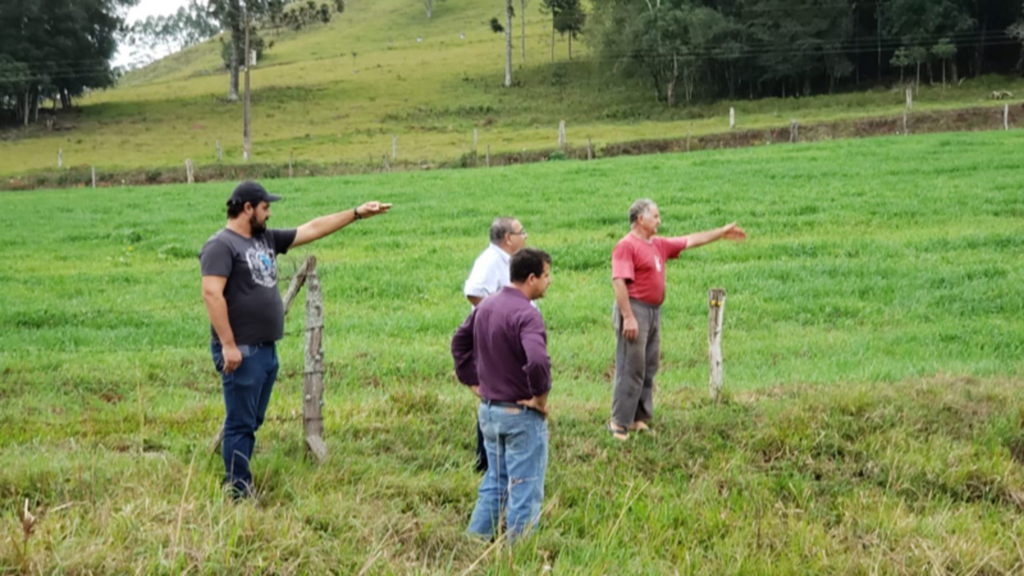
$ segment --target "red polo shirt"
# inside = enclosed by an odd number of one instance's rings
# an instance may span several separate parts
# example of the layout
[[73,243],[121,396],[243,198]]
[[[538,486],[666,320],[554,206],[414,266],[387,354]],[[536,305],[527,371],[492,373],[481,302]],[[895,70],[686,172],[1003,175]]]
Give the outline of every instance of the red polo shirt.
[[678,258],[679,254],[687,247],[686,237],[668,238],[655,237],[646,242],[630,232],[619,241],[612,253],[612,278],[625,280],[630,298],[655,306],[663,304],[665,293],[665,264],[668,260]]

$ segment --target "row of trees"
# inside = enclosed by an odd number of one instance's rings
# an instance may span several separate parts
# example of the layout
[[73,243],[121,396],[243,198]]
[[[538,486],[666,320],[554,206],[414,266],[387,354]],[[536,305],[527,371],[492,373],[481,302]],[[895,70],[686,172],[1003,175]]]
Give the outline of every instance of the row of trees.
[[1024,18],[1021,0],[878,0],[871,2],[852,0],[592,0],[593,10],[587,32],[597,50],[597,57],[622,73],[646,77],[651,82],[656,98],[670,105],[700,97],[781,96],[831,92],[840,86],[876,80],[899,72],[901,80],[908,71],[918,85],[925,74],[930,82],[957,80],[965,70],[971,75],[1024,69]]
[[245,62],[245,32],[248,25],[251,49],[259,54],[269,45],[260,36],[261,31],[287,29],[298,30],[309,25],[329,22],[334,14],[344,11],[344,0],[193,0],[173,14],[148,18],[131,26],[126,25],[124,19],[128,9],[137,4],[139,0],[0,0],[0,122],[16,121],[25,124],[38,119],[42,102],[49,99],[67,109],[87,90],[110,87],[122,72],[111,65],[120,43],[127,48],[134,65],[143,64],[224,32],[222,56],[230,73],[228,100],[238,100],[239,71]]
[[14,120],[26,124],[32,119],[38,119],[40,102],[46,97],[67,107],[88,89],[111,86],[117,76],[110,62],[117,49],[116,35],[123,25],[123,13],[138,0],[0,0],[0,120]]

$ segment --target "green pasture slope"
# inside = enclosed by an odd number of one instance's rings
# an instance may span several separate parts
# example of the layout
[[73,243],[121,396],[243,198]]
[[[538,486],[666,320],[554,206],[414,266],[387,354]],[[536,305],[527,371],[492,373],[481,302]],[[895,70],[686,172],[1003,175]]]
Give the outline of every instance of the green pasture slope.
[[[518,12],[515,27],[514,88],[503,89],[505,38],[490,31],[488,21],[502,12],[495,0],[456,0],[436,3],[433,18],[426,20],[421,2],[413,0],[349,0],[345,12],[328,24],[296,32],[264,33],[274,45],[251,72],[253,162],[285,164],[293,152],[297,163],[343,164],[361,169],[380,165],[383,154],[391,152],[392,136],[398,135],[398,162],[414,166],[454,162],[472,149],[473,129],[479,131],[478,151],[506,154],[555,148],[559,121],[566,120],[568,145],[582,148],[590,138],[598,149],[611,143],[645,139],[680,138],[728,131],[729,107],[736,107],[738,130],[787,127],[793,117],[805,125],[858,118],[901,115],[906,104],[901,87],[878,87],[869,91],[805,98],[722,101],[669,108],[654,100],[648,84],[614,74],[614,63],[596,59],[586,42],[574,43],[574,61],[568,59],[566,38],[557,38],[552,63],[550,46],[550,17],[539,13],[540,1],[527,3],[527,61],[521,60]],[[0,175],[9,176],[56,170],[58,149],[63,151],[63,167],[96,167],[101,177],[117,171],[183,168],[186,157],[201,166],[216,164],[216,142],[222,142],[225,164],[242,164],[242,104],[225,102],[229,78],[220,60],[220,41],[215,38],[127,75],[117,88],[94,93],[76,102],[82,110],[59,118],[60,131],[48,131],[42,122],[27,129],[0,132]],[[952,87],[924,86],[916,98],[915,112],[1004,104],[987,99],[993,90],[1010,90],[1019,96],[1012,103],[1016,124],[1024,81],[989,76]]]
[[[1013,131],[867,140],[488,169],[266,182],[286,199],[275,206],[271,224],[284,227],[373,198],[394,202],[394,210],[280,259],[285,277],[309,254],[318,256],[326,303],[326,432],[330,461],[318,466],[304,459],[301,441],[302,306],[293,309],[281,347],[283,370],[257,450],[258,503],[227,504],[218,486],[222,464],[206,450],[223,414],[219,386],[208,355],[196,251],[220,225],[230,184],[3,193],[0,205],[0,572],[148,573],[540,573],[546,564],[557,574],[1018,573],[1024,568],[1022,348],[1024,341],[1024,193],[1020,173],[1024,133]],[[474,401],[453,379],[448,337],[469,310],[459,290],[496,214],[516,214],[529,230],[529,243],[552,252],[553,284],[541,307],[548,327],[554,379],[551,460],[543,525],[537,535],[510,552],[463,538],[478,479],[471,469]],[[601,430],[609,409],[612,358],[610,250],[627,229],[626,208],[642,195],[658,200],[669,236],[738,220],[751,237],[743,246],[724,242],[686,253],[668,269],[656,435],[617,444]],[[727,400],[717,407],[706,400],[706,289],[727,288],[724,341]],[[39,520],[26,545],[17,513],[26,501]]]

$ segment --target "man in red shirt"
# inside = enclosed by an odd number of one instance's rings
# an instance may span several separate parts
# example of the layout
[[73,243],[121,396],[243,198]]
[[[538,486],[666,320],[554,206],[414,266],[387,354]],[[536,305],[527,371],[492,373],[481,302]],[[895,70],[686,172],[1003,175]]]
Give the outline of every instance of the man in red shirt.
[[722,239],[743,241],[747,234],[734,223],[715,229],[674,238],[662,238],[655,236],[661,221],[657,205],[648,198],[635,201],[629,211],[631,230],[615,247],[612,254],[612,275],[615,298],[613,317],[617,338],[612,413],[608,429],[616,439],[627,440],[629,431],[649,431],[648,422],[653,418],[653,395],[654,377],[658,369],[660,349],[660,309],[665,293],[665,265],[668,260],[677,258],[684,249],[691,249]]

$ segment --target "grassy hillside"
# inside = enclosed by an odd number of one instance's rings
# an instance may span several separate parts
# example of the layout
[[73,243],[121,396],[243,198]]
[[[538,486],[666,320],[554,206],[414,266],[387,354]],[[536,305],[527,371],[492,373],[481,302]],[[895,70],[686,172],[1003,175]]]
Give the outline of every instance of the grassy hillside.
[[[228,184],[101,190],[3,194],[0,233],[5,255],[0,269],[0,571],[359,573],[534,573],[551,564],[557,573],[1017,573],[1020,569],[1023,436],[1021,405],[1024,205],[1019,180],[1021,132],[891,138],[494,169],[266,182],[287,199],[275,207],[271,225],[285,227],[374,197],[395,202],[393,211],[281,258],[287,275],[310,253],[319,257],[326,301],[326,436],[332,458],[320,467],[302,460],[300,421],[302,313],[291,314],[281,346],[282,374],[257,451],[255,473],[263,495],[257,504],[229,507],[218,490],[219,458],[205,451],[222,415],[221,393],[206,350],[206,322],[198,291],[197,249],[222,223]],[[517,214],[530,232],[529,242],[554,254],[554,282],[541,308],[548,327],[554,374],[551,468],[543,527],[536,538],[510,554],[462,539],[478,478],[470,471],[473,401],[453,380],[447,339],[469,309],[459,291],[494,214]],[[670,236],[738,220],[751,236],[744,245],[717,244],[685,254],[669,268],[656,437],[639,437],[619,446],[600,429],[608,411],[614,339],[610,327],[609,250],[626,231],[625,210],[638,195],[657,199]],[[706,402],[706,289],[727,288],[724,346],[728,403],[716,407]],[[16,512],[26,500],[41,520],[24,548]]]
[[[495,153],[554,147],[559,120],[567,120],[569,144],[582,145],[589,137],[599,146],[612,142],[721,132],[728,129],[728,108],[736,107],[740,129],[787,125],[792,117],[806,123],[858,117],[900,114],[904,100],[900,90],[880,89],[866,93],[797,99],[742,100],[665,109],[642,83],[610,74],[614,63],[592,59],[584,42],[574,43],[575,61],[568,62],[566,40],[556,38],[555,63],[551,62],[549,21],[535,1],[527,6],[527,59],[524,65],[519,54],[519,25],[516,21],[515,88],[503,89],[504,38],[491,32],[486,22],[501,9],[491,0],[465,0],[438,3],[433,19],[426,20],[421,3],[411,0],[351,0],[345,13],[329,24],[300,32],[267,33],[275,45],[253,71],[253,161],[286,162],[292,151],[300,161],[360,163],[390,151],[393,134],[399,136],[399,160],[425,164],[454,159],[471,150],[473,128],[478,129],[480,151],[489,145]],[[63,149],[65,166],[95,165],[102,170],[181,166],[187,157],[202,165],[216,162],[215,142],[223,143],[226,163],[241,163],[242,105],[225,101],[228,79],[219,60],[219,40],[211,40],[127,76],[119,88],[96,93],[81,101],[81,113],[63,117],[59,123],[72,129],[49,133],[43,125],[9,133],[0,142],[0,174],[9,175],[56,167],[57,149]],[[959,88],[924,87],[919,96],[917,110],[984,105],[991,90],[1008,88],[1024,95],[1024,83],[995,78],[965,81]]]

